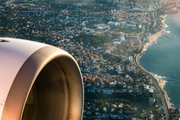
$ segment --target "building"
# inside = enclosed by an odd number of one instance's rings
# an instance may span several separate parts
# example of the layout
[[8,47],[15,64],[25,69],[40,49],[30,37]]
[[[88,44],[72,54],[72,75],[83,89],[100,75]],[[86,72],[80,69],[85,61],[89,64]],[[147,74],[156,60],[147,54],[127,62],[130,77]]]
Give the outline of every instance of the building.
[[153,98],[155,98],[156,103],[158,100],[158,91],[156,90],[154,90],[153,94]]
[[118,72],[118,74],[121,74],[121,69],[120,65],[117,65],[116,68],[116,72]]
[[98,28],[96,29],[105,29],[103,30],[108,29],[111,27],[109,25],[101,24],[95,24],[94,26]]
[[154,102],[155,102],[155,98],[149,98],[149,106],[153,106]]
[[144,90],[149,90],[149,85],[144,85]]
[[129,56],[128,59],[131,64],[133,61],[133,56]]
[[125,40],[124,36],[120,36],[119,38],[121,41],[125,41]]
[[108,25],[113,26],[117,26],[118,24],[118,22],[114,22],[110,21],[109,20]]

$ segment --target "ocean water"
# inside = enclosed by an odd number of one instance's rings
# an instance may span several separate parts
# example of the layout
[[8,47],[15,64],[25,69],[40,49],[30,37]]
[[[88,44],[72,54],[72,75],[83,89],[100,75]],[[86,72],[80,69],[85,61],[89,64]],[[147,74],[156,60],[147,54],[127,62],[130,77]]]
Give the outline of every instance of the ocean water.
[[140,63],[144,68],[150,72],[151,72],[160,76],[162,76],[166,77],[170,79],[175,79],[175,81],[167,81],[165,87],[164,85],[164,90],[167,92],[170,99],[170,103],[173,103],[175,108],[180,108],[180,13],[176,14],[174,14],[166,16],[166,18],[165,22],[166,26],[165,30],[167,33],[171,33],[174,37],[175,36],[177,37],[169,38],[163,35],[161,36],[157,39],[157,43],[153,43],[152,45],[147,48],[147,50],[144,55],[142,55],[140,59]]

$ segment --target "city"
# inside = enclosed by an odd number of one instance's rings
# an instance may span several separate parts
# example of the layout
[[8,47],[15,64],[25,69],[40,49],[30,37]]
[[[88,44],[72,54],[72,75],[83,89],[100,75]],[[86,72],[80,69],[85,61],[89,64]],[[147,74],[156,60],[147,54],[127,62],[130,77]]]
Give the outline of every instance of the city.
[[92,2],[88,2],[85,0],[81,2],[75,0],[72,2],[52,2],[44,1],[38,2],[34,1],[26,2],[19,1],[13,2],[0,2],[0,37],[10,37],[31,40],[52,45],[67,51],[69,53],[75,58],[81,70],[83,78],[85,99],[83,117],[84,120],[100,120],[104,119],[109,120],[115,119],[116,120],[139,120],[143,119],[152,120],[176,119],[180,118],[180,114],[179,110],[172,107],[168,102],[161,83],[161,79],[157,79],[150,73],[140,66],[139,61],[140,57],[151,42],[151,36],[162,30],[164,27],[163,21],[166,10],[160,9],[162,1],[153,0],[150,2],[146,0],[97,0]]

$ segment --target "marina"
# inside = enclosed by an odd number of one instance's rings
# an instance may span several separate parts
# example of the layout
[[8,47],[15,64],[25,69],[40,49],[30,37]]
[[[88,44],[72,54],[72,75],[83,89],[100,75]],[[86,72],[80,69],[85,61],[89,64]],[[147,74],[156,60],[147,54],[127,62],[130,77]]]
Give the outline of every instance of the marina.
[[173,38],[177,36],[174,36],[170,33],[168,33],[164,31],[163,32],[162,34],[167,37],[169,38]]

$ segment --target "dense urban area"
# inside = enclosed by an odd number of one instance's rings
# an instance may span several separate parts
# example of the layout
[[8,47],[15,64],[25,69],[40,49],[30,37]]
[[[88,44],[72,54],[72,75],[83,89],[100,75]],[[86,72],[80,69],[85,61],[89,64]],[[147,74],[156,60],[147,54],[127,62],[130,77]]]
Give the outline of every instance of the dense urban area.
[[83,120],[148,120],[160,120],[169,119],[178,120],[180,117],[180,110],[167,106],[163,91],[161,87],[161,80],[155,78],[148,72],[139,66],[138,59],[139,55],[143,53],[143,47],[149,43],[149,39],[151,35],[163,30],[163,20],[164,10],[161,9],[161,1],[157,0],[100,0],[64,1],[55,2],[41,1],[25,1],[27,2],[18,1],[14,2],[10,1],[0,0],[0,36],[18,38],[36,41],[52,45],[67,51],[75,58],[81,70],[84,84],[84,92],[85,98],[84,105]]

